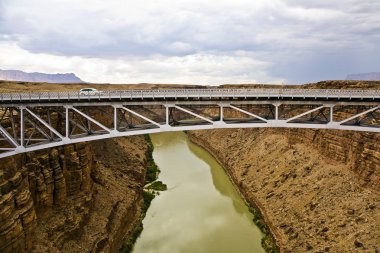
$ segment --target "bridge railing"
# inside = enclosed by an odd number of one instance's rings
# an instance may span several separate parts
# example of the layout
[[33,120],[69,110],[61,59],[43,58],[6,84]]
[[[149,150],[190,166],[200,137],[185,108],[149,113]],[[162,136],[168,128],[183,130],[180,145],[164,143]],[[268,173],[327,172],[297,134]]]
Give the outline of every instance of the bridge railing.
[[63,100],[86,100],[100,98],[98,99],[135,98],[168,98],[191,97],[208,97],[212,98],[221,97],[274,97],[320,97],[343,98],[380,98],[380,90],[350,90],[328,89],[160,89],[155,90],[113,90],[99,91],[87,94],[79,91],[42,92],[22,92],[0,93],[0,97],[1,101],[13,102],[26,101],[36,101]]

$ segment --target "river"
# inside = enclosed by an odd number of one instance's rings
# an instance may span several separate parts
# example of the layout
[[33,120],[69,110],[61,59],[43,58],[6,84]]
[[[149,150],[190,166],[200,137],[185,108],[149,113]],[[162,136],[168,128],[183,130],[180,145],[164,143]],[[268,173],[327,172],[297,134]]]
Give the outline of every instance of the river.
[[153,157],[161,172],[158,179],[168,185],[168,190],[163,192],[153,200],[143,221],[144,228],[134,247],[133,253],[230,253],[234,252],[243,253],[260,253],[264,251],[261,245],[262,234],[252,221],[253,216],[222,168],[208,152],[190,142],[185,134],[181,132],[153,134],[151,137],[154,147]]

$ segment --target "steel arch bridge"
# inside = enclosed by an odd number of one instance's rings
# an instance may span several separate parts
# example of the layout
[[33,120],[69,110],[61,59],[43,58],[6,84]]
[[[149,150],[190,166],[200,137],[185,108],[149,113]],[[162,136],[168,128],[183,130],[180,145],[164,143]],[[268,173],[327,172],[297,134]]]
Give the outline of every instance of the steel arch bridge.
[[380,90],[266,89],[159,89],[149,90],[96,91],[89,94],[77,92],[0,93],[0,158],[31,151],[73,143],[124,136],[137,135],[169,131],[196,130],[222,128],[247,128],[274,127],[331,129],[376,132],[380,132]]

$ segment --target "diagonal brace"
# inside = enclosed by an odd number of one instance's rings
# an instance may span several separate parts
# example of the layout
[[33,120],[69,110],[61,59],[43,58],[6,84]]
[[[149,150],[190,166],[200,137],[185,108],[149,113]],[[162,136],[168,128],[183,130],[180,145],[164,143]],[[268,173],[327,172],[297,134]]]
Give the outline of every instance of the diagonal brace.
[[64,138],[57,130],[52,127],[46,122],[33,112],[30,109],[26,108],[25,109],[26,111],[40,122],[51,131],[57,136],[62,139]]
[[355,115],[349,118],[338,122],[340,124],[342,124],[352,120],[356,118],[366,114],[370,112],[372,112],[378,109],[380,109],[380,105],[378,106],[377,106],[368,110],[365,111],[361,113]]
[[48,135],[45,131],[34,122],[27,117],[25,117],[25,120],[28,122],[36,129],[44,136],[47,138],[45,139],[52,139],[52,137]]
[[227,106],[229,107],[236,110],[248,115],[254,117],[263,121],[267,122],[267,119],[264,118],[252,113],[242,109],[238,107],[234,106],[230,104]]
[[19,145],[15,139],[0,125],[0,132],[5,138],[11,142],[14,147],[18,147]]
[[289,123],[291,121],[306,115],[319,110],[325,107],[327,107],[323,105],[319,107],[318,107],[303,113],[295,116],[291,118],[286,120],[286,123]]
[[103,129],[109,132],[111,132],[111,130],[99,122],[92,118],[87,115],[79,110],[73,107],[70,108],[88,120],[97,125]]
[[213,124],[214,122],[211,120],[202,116],[192,112],[176,105],[172,106],[175,107],[175,108],[185,112],[194,116],[208,122]]
[[129,112],[140,118],[141,118],[159,127],[160,127],[162,126],[158,123],[138,113],[130,109],[123,106],[119,107],[119,108]]

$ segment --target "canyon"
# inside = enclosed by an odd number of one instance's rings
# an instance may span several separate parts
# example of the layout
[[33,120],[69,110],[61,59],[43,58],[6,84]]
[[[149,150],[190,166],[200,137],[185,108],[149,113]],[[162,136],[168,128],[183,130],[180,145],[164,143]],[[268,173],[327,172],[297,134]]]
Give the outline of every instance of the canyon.
[[[375,133],[306,129],[221,129],[186,133],[191,140],[204,148],[217,159],[249,205],[261,215],[270,233],[281,252],[380,252],[380,135]],[[0,252],[117,252],[139,225],[142,217],[143,198],[142,194],[147,164],[147,143],[141,135],[65,146],[16,156],[0,160]],[[320,88],[362,88],[379,89],[378,82],[350,82],[328,81],[299,87]],[[16,88],[34,90],[39,84],[5,82],[0,88],[9,91]],[[43,89],[78,89],[81,85],[42,85]],[[152,85],[148,88],[156,88],[160,85]],[[110,86],[115,90],[121,86]]]

